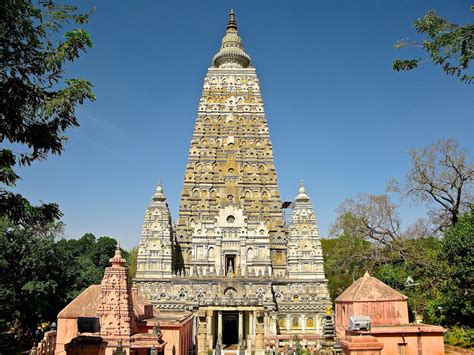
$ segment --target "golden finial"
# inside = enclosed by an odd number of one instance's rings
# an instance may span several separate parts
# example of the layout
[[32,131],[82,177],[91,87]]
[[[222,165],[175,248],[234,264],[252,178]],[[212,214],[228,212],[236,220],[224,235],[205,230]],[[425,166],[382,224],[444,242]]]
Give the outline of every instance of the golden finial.
[[237,25],[235,19],[235,14],[233,9],[231,9],[229,15],[229,21],[227,27],[227,29],[232,29],[230,28],[237,30]]

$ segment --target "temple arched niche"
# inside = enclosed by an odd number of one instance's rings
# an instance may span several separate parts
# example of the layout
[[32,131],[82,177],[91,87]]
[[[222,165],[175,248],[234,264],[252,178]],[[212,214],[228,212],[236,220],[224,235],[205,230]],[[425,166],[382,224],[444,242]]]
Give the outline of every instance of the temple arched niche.
[[279,328],[282,329],[286,328],[285,325],[285,319],[283,317],[279,317],[278,319],[278,323],[277,323]]
[[294,328],[298,328],[300,327],[300,323],[298,317],[293,317],[292,320],[292,327]]
[[247,260],[251,261],[252,260],[254,259],[254,251],[252,247],[251,247],[247,249]]

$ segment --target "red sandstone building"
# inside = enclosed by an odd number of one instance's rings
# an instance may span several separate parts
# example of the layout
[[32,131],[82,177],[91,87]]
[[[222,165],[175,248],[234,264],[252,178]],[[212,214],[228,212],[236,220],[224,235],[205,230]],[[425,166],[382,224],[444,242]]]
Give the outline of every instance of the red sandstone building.
[[127,354],[139,355],[146,354],[187,354],[192,348],[192,313],[168,314],[164,317],[154,311],[153,306],[139,292],[137,288],[130,288],[128,281],[128,271],[118,246],[115,255],[110,261],[113,266],[106,268],[101,285],[92,285],[85,290],[62,310],[58,315],[58,324],[55,354],[79,354],[83,355],[102,354],[111,354],[121,349]]
[[[371,355],[381,354],[386,355],[444,355],[443,328],[439,326],[409,323],[407,297],[366,273],[365,275],[357,280],[338,297],[335,302],[336,312],[336,329],[344,354]],[[360,331],[349,330],[349,319],[355,316],[370,316],[371,328],[367,331]]]

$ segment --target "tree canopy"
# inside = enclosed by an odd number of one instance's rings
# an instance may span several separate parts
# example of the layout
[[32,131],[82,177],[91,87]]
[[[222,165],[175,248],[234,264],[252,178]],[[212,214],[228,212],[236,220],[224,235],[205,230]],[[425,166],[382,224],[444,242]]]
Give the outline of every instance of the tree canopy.
[[[446,74],[458,77],[460,81],[470,85],[474,81],[474,76],[469,66],[474,57],[474,25],[470,24],[464,25],[455,24],[437,15],[435,11],[431,10],[425,16],[414,21],[413,26],[418,33],[426,36],[421,43],[405,40],[400,40],[395,44],[395,48],[399,48],[415,47],[423,49],[428,55],[430,60],[436,65],[440,65]],[[393,69],[397,71],[414,69],[427,59],[419,58],[404,60],[398,59],[393,62]],[[471,6],[470,11],[474,14],[474,6]]]
[[92,47],[92,42],[88,33],[80,27],[62,33],[63,28],[71,23],[79,27],[88,22],[89,14],[79,13],[77,7],[69,5],[61,5],[49,0],[39,0],[36,6],[29,0],[8,0],[0,2],[0,142],[3,146],[0,150],[0,182],[3,186],[0,190],[0,214],[8,217],[13,222],[26,225],[47,223],[60,216],[59,207],[54,202],[37,207],[33,207],[24,196],[10,192],[7,188],[14,186],[20,177],[14,169],[19,165],[30,165],[33,161],[45,159],[48,154],[59,154],[63,152],[66,139],[65,133],[67,129],[79,126],[76,111],[77,106],[87,100],[95,100],[91,82],[83,79],[66,77],[65,66],[80,57],[81,53]]
[[469,206],[474,202],[474,165],[466,151],[453,139],[442,139],[422,149],[415,149],[411,151],[411,166],[407,174],[404,184],[400,185],[396,180],[392,180],[388,189],[395,192],[401,192],[403,196],[412,198],[416,201],[427,203],[430,209],[431,222],[437,229],[442,230],[457,223],[460,214],[469,210]]
[[[4,216],[0,221],[0,290],[0,332],[4,335],[17,335],[4,345],[0,340],[0,352],[8,350],[21,348],[20,340],[32,341],[32,336],[40,323],[56,321],[57,315],[62,308],[86,288],[93,284],[100,284],[106,267],[110,266],[109,259],[114,255],[117,243],[115,239],[105,236],[98,238],[89,233],[78,239],[61,239],[56,242],[57,232],[53,225],[44,235],[38,235],[33,227],[23,228],[10,222]],[[128,259],[128,253],[124,251],[123,255]]]
[[[456,343],[461,335],[466,339],[472,334],[473,305],[474,245],[474,215],[472,195],[473,167],[468,155],[454,139],[445,139],[411,153],[411,165],[404,183],[391,182],[389,190],[428,204],[429,224],[424,218],[405,227],[398,211],[399,206],[393,202],[390,194],[379,195],[364,193],[343,201],[337,211],[338,215],[330,230],[331,239],[322,239],[325,268],[330,294],[333,300],[354,281],[368,271],[390,286],[409,296],[410,315],[412,320],[417,316],[427,322],[441,324],[448,327],[461,326],[467,328],[450,332],[450,341]],[[463,340],[463,344],[472,344],[469,340]]]
[[460,216],[458,223],[448,228],[445,232],[441,244],[439,256],[439,260],[444,266],[444,273],[440,275],[439,292],[437,298],[432,301],[429,309],[433,319],[444,325],[465,325],[470,327],[474,327],[474,222],[474,206],[472,206],[470,211]]

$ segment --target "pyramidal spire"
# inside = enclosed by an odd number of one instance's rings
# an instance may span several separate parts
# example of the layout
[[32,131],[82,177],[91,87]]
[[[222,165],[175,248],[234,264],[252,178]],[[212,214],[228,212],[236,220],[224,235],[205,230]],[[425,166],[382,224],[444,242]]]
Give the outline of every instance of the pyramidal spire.
[[237,31],[237,25],[233,9],[230,10],[229,17],[229,21],[226,28],[226,32],[222,40],[222,43],[219,52],[214,56],[213,61],[214,65],[219,68],[247,68],[250,64],[250,58],[243,49],[242,41]]

